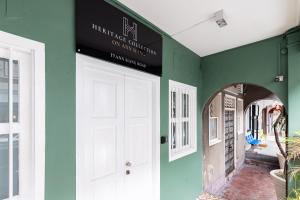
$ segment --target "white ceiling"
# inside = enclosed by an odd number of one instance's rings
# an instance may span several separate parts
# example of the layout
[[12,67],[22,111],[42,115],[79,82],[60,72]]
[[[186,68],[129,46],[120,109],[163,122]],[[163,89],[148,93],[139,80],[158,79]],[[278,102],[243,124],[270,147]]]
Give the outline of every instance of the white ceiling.
[[300,12],[300,0],[118,0],[122,3],[170,35],[177,33],[199,22],[207,19],[213,16],[216,11],[223,9],[228,25],[220,29],[213,20],[206,21],[193,28],[172,37],[196,53],[200,56],[205,56],[268,38],[282,34],[290,28],[299,24]]

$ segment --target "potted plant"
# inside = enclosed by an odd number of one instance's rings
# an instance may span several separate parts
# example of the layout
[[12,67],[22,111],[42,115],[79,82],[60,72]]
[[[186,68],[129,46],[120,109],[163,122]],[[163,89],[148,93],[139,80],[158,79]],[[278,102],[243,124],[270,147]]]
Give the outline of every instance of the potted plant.
[[281,112],[280,113],[275,122],[273,127],[274,129],[275,140],[278,147],[280,151],[281,155],[279,153],[278,155],[280,164],[283,169],[279,169],[273,170],[270,173],[271,176],[275,187],[277,198],[281,200],[286,198],[286,170],[287,154],[282,145],[279,138],[279,132],[280,134],[284,128],[285,130],[286,122],[286,116],[285,111],[283,106],[277,105],[269,111],[271,112],[269,113],[279,112]]
[[[300,157],[300,132],[296,132],[296,136],[285,139],[285,142],[288,147],[288,151],[285,151],[279,138],[279,133],[286,129],[286,120],[287,120],[285,111],[283,107],[278,105],[273,108],[270,112],[278,111],[280,113],[277,119],[274,124],[274,130],[275,140],[281,154],[278,154],[279,161],[281,166],[281,169],[272,170],[270,173],[275,187],[277,198],[281,200],[287,198],[286,189],[286,181],[288,176],[294,180],[295,185],[294,187],[288,196],[288,200],[300,200],[300,188],[297,187],[297,182],[299,182],[300,174],[300,167],[297,163]],[[291,165],[290,169],[287,174],[287,166],[288,162]]]
[[299,163],[300,155],[300,131],[298,131],[295,136],[291,138],[287,138],[288,148],[289,146],[288,151],[287,160],[289,164],[290,168],[289,173],[288,173],[290,178],[293,181],[294,185],[291,190],[291,191],[288,196],[288,200],[300,200],[300,185],[299,187],[300,181],[300,161]]

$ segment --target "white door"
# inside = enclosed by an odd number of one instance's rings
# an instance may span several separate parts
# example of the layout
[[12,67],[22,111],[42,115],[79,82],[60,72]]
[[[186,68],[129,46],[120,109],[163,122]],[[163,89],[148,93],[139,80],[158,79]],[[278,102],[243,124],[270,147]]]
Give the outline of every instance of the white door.
[[33,161],[32,154],[33,149],[32,138],[32,99],[32,63],[32,58],[30,53],[13,49],[0,47],[0,200],[21,199],[34,199],[32,186],[33,184],[32,165]]
[[152,170],[152,87],[151,82],[131,77],[126,76],[125,81],[125,162],[127,175],[125,177],[125,200],[138,200],[142,199],[147,200],[153,200],[152,177],[153,177]]
[[124,73],[112,72],[103,69],[103,62],[91,61],[90,62],[82,61],[77,63],[77,175],[77,200],[154,200],[153,181],[153,151],[152,147],[153,143],[153,115],[152,110],[153,96],[152,91],[153,89],[151,80],[144,80]]

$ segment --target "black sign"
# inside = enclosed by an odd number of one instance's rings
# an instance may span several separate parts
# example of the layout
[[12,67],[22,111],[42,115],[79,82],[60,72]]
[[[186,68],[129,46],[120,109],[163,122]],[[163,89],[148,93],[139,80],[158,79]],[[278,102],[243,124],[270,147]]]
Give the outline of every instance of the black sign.
[[162,75],[162,39],[161,35],[155,32],[143,24],[124,13],[103,0],[76,0],[76,50],[77,52],[109,61],[123,65],[139,70],[158,75]]

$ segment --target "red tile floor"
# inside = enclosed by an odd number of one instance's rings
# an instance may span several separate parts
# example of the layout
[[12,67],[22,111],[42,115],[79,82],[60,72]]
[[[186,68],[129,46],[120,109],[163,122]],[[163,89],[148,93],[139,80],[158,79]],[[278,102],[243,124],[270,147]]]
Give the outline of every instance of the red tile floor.
[[225,187],[223,195],[225,199],[232,200],[277,200],[276,195],[273,183],[271,178],[269,174],[269,170],[257,166],[245,165],[232,179],[232,181]]

